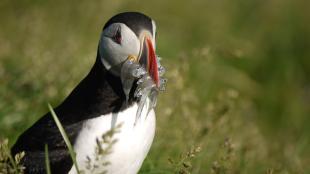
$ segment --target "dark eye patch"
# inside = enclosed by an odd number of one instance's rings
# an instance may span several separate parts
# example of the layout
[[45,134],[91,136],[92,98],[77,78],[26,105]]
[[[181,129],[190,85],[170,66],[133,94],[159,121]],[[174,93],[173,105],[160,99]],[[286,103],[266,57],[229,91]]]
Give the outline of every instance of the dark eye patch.
[[113,41],[119,44],[121,44],[122,39],[121,32],[120,28],[118,28],[113,37],[112,36]]

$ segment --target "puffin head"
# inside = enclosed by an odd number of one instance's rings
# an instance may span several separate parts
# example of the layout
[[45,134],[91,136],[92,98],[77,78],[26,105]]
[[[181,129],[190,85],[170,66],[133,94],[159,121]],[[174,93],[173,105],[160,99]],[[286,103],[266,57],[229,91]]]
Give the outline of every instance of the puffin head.
[[121,72],[121,67],[124,62],[130,57],[135,57],[138,62],[146,69],[156,85],[159,85],[159,77],[157,64],[155,50],[155,39],[156,27],[155,23],[152,19],[145,15],[141,13],[135,12],[124,12],[116,15],[109,20],[105,25],[102,32],[99,43],[98,49],[99,53],[99,57],[102,63],[107,70],[116,76],[120,76]]

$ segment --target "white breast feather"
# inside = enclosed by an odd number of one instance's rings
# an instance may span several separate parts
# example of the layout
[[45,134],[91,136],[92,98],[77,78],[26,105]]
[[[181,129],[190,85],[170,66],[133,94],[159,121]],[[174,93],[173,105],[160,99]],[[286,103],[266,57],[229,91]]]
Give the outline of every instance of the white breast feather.
[[[81,131],[74,145],[74,148],[77,155],[76,157],[79,168],[85,172],[85,174],[92,173],[86,167],[87,155],[92,161],[95,158],[96,138],[100,139],[103,134],[110,130],[113,126],[121,124],[120,131],[113,136],[113,139],[117,139],[117,141],[112,147],[112,153],[105,156],[104,161],[108,161],[110,164],[106,166],[99,166],[95,173],[99,173],[106,170],[108,174],[136,174],[139,170],[151,146],[155,132],[155,111],[152,109],[147,116],[148,109],[147,109],[149,102],[146,102],[146,105],[143,110],[140,118],[135,125],[136,114],[138,106],[136,104],[117,114],[112,114],[102,115],[93,119],[90,119],[85,122]],[[68,174],[75,174],[76,170],[73,166]]]

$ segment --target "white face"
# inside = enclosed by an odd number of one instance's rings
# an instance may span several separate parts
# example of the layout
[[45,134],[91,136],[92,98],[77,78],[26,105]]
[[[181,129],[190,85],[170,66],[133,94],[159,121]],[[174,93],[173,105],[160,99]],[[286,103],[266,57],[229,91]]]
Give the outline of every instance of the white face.
[[[119,23],[114,23],[105,29],[102,33],[99,45],[99,51],[101,56],[101,60],[107,70],[114,70],[110,68],[117,68],[117,66],[121,64],[124,60],[126,60],[129,55],[133,55],[137,56],[139,53],[140,48],[140,44],[139,40],[133,31],[128,28],[125,24]],[[117,71],[113,72],[117,74]]]
[[[134,32],[123,23],[114,23],[110,25],[110,26],[103,30],[99,44],[99,52],[101,56],[101,60],[106,69],[110,71],[116,75],[119,75],[119,70],[121,63],[127,59],[129,55],[138,56],[141,49],[141,39],[136,36]],[[152,35],[155,36],[155,24],[156,23],[152,22],[153,26],[153,31]],[[152,41],[155,48],[155,37],[152,37]]]

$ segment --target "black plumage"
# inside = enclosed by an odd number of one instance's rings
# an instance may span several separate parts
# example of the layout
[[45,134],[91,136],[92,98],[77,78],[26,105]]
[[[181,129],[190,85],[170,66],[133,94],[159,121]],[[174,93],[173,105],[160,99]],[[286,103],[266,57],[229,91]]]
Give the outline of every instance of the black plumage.
[[[100,54],[98,50],[96,61],[94,65],[89,73],[60,105],[54,109],[68,136],[71,143],[74,144],[79,132],[80,131],[85,120],[93,118],[113,112],[116,113],[129,107],[136,99],[132,96],[137,85],[133,85],[130,94],[129,102],[125,102],[126,98],[123,91],[120,77],[114,75],[105,69],[100,59]],[[50,113],[47,113],[20,136],[11,150],[12,156],[22,151],[24,151],[26,155],[21,162],[26,168],[25,173],[38,174],[45,173],[45,155],[44,148],[47,143],[49,150],[50,162],[52,173],[62,174],[64,173],[68,173],[73,164],[66,145]],[[133,30],[137,36],[142,28],[152,31],[152,23],[150,18],[140,13],[134,12],[128,12],[116,15],[107,22],[104,28],[114,23],[123,23]]]
[[128,26],[136,35],[136,36],[140,36],[139,35],[142,30],[147,30],[153,33],[152,20],[152,19],[145,15],[141,13],[137,12],[126,12],[115,15],[114,17],[113,17],[107,22],[103,28],[104,29],[114,23],[122,23]]
[[[80,83],[65,100],[62,104],[55,108],[55,112],[59,118],[71,142],[74,144],[75,140],[82,125],[85,120],[109,113],[114,112],[118,112],[128,107],[133,101],[132,96],[129,103],[125,103],[125,95],[123,92],[120,78],[115,76],[106,70],[100,61],[99,52],[95,64],[88,75]],[[44,149],[45,144],[48,144],[52,171],[54,173],[66,173],[72,168],[72,161],[70,157],[65,143],[50,113],[47,113],[31,127],[20,136],[12,149],[12,153],[13,155],[24,150],[26,154],[22,161],[23,165],[26,166],[26,173],[45,173],[45,165],[44,160],[45,156]]]

